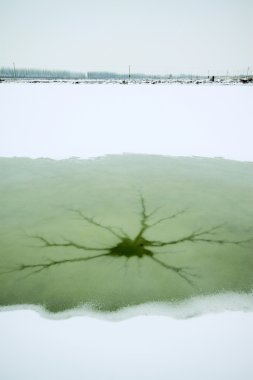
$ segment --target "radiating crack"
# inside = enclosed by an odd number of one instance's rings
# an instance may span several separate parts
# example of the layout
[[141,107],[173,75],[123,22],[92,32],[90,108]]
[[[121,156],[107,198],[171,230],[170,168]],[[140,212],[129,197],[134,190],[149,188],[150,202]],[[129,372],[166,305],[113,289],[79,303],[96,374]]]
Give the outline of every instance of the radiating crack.
[[146,202],[142,194],[140,194],[140,227],[134,238],[130,238],[128,234],[120,227],[110,226],[98,222],[94,217],[89,217],[79,210],[73,209],[69,211],[76,213],[81,219],[97,228],[102,229],[117,238],[118,242],[110,247],[92,247],[64,238],[62,242],[52,241],[41,235],[33,235],[28,237],[38,240],[42,244],[40,248],[59,248],[68,249],[70,248],[87,252],[97,252],[97,254],[80,257],[74,257],[57,260],[48,259],[47,262],[22,264],[14,268],[0,274],[10,273],[19,271],[22,272],[29,271],[28,275],[39,273],[50,268],[71,263],[80,263],[93,260],[100,258],[122,258],[129,259],[135,257],[139,259],[148,258],[155,264],[173,273],[190,285],[194,285],[194,278],[198,277],[197,274],[193,273],[191,268],[171,265],[159,259],[157,255],[166,253],[163,251],[159,252],[159,248],[187,243],[195,244],[199,242],[210,244],[218,244],[223,245],[227,244],[243,246],[247,243],[252,242],[253,238],[242,240],[227,240],[213,237],[224,225],[216,225],[207,229],[201,229],[194,231],[189,234],[179,238],[167,241],[154,240],[150,240],[145,237],[145,232],[161,223],[172,220],[186,213],[188,209],[183,209],[165,217],[158,219],[150,223],[150,218],[154,216],[160,208],[156,208],[150,212],[147,212]]

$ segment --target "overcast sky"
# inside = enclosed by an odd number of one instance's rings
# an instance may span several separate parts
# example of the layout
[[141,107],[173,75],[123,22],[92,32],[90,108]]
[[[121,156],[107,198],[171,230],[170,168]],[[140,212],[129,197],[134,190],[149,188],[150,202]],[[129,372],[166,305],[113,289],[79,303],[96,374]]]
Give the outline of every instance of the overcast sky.
[[228,69],[230,73],[246,72],[248,66],[253,72],[253,0],[42,0],[0,0],[0,66],[10,66],[14,62],[19,67],[78,70],[84,71],[97,70],[127,71],[130,63],[134,72],[167,73],[191,72],[196,73],[225,73]]

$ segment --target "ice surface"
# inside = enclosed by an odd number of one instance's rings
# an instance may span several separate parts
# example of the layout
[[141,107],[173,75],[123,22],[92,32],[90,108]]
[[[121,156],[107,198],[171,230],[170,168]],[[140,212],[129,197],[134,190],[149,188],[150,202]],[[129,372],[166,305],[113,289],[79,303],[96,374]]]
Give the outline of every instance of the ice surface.
[[93,160],[65,160],[57,161],[46,159],[0,158],[1,183],[0,188],[0,202],[2,217],[0,222],[1,236],[0,305],[32,304],[41,305],[55,313],[85,305],[99,311],[113,311],[150,302],[176,302],[199,296],[233,292],[248,294],[253,290],[252,272],[253,262],[252,250],[253,238],[252,224],[253,208],[253,164],[219,159],[181,158],[141,155],[122,155]]

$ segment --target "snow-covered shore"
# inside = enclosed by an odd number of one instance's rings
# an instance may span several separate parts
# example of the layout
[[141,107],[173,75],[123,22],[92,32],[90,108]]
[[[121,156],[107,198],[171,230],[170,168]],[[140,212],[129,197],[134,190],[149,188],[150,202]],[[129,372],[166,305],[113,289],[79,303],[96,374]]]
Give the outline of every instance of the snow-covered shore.
[[192,85],[253,85],[253,77],[240,77],[236,78],[216,77],[216,79],[212,80],[208,78],[198,78],[184,78],[162,79],[153,78],[139,79],[85,79],[63,79],[41,78],[0,78],[0,83],[37,83],[46,84],[44,83],[53,84],[57,83],[62,84],[66,83],[69,84],[118,84],[141,85],[145,84],[160,85],[173,85],[177,84]]
[[13,83],[0,86],[1,126],[0,156],[10,157],[14,156],[47,157],[58,159],[74,156],[85,158],[102,156],[108,154],[136,153],[185,156],[222,157],[235,160],[253,161],[252,138],[253,113],[252,106],[253,86],[181,86],[177,85],[153,87],[149,85],[135,86],[110,85],[74,86],[70,84],[26,84]]

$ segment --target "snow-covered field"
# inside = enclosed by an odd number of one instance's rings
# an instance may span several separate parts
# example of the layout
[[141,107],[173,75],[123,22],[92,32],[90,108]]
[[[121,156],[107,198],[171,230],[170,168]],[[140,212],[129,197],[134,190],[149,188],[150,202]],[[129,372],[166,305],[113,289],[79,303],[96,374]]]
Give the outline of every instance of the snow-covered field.
[[[0,156],[10,157],[17,156],[64,158],[73,156],[90,157],[127,152],[172,155],[218,157],[253,162],[252,133],[253,118],[252,107],[253,87],[229,86],[109,86],[86,86],[35,84],[13,84],[0,85],[1,127]],[[253,350],[253,314],[240,311],[206,315],[183,320],[175,320],[168,317],[140,316],[117,323],[88,317],[76,317],[65,320],[48,320],[33,311],[23,310],[9,311],[0,312],[0,353],[1,357],[0,378],[4,380],[39,380],[124,379],[223,380],[251,380],[253,376],[252,354]]]
[[253,161],[252,138],[252,129],[253,121],[252,104],[253,86],[183,86],[179,85],[163,86],[108,85],[76,86],[69,84],[13,84],[0,85],[1,127],[0,156],[18,156],[64,158],[73,156],[88,157],[100,156],[106,154],[117,154],[125,152],[170,155],[221,157],[238,160]]

